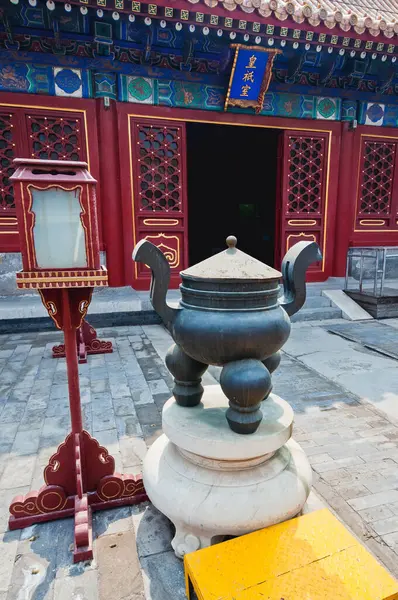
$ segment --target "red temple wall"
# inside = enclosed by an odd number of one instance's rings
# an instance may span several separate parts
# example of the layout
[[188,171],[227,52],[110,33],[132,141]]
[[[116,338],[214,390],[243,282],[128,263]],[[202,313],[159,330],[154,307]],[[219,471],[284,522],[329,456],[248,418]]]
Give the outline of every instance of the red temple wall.
[[[132,285],[139,289],[148,289],[150,271],[132,266],[131,253],[135,242],[145,237],[162,247],[170,263],[173,284],[178,284],[178,272],[188,265],[188,215],[185,128],[186,122],[205,122],[276,129],[280,131],[279,191],[277,201],[277,224],[276,266],[287,249],[298,240],[316,240],[322,248],[324,260],[312,268],[308,279],[317,281],[344,274],[347,248],[351,245],[398,245],[398,188],[395,184],[398,155],[398,138],[392,129],[361,126],[351,131],[346,123],[291,119],[119,103],[113,102],[107,109],[101,99],[89,100],[2,93],[0,97],[0,158],[2,179],[10,173],[12,157],[73,158],[88,161],[93,175],[98,181],[97,196],[102,248],[106,253],[111,286]],[[0,252],[18,252],[16,212],[7,205],[7,190],[3,189],[3,203],[0,207]]]

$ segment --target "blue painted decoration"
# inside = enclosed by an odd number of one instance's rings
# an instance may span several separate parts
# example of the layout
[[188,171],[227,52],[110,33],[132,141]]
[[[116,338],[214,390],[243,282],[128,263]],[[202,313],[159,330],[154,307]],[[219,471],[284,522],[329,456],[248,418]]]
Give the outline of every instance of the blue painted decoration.
[[398,105],[392,104],[385,104],[373,102],[360,102],[359,119],[359,124],[389,127],[398,127]]
[[[134,102],[173,107],[218,111],[222,111],[225,104],[225,87],[196,81],[188,81],[195,74],[185,73],[186,81],[167,78],[144,77],[140,75],[125,75],[93,69],[81,69],[64,66],[52,67],[46,64],[37,64],[30,61],[2,61],[2,55],[0,51],[0,91],[15,92],[89,98],[93,97],[101,97],[105,96],[125,102]],[[398,105],[375,102],[359,102],[353,99],[343,99],[332,96],[318,96],[310,94],[269,91],[265,94],[261,115],[268,116],[307,119],[320,119],[349,121],[358,118],[360,124],[389,127],[398,127]],[[252,113],[252,108],[231,107],[232,111]],[[59,66],[66,57],[57,57]],[[98,61],[92,61],[93,67]]]
[[275,56],[281,53],[279,50],[269,50],[262,48],[242,46],[238,44],[236,47],[235,56],[225,104],[225,111],[229,105],[244,108],[251,107],[255,108],[257,113],[262,110],[264,97],[269,85],[272,74],[272,67]]
[[398,125],[398,105],[388,104],[386,105],[385,106],[385,111],[384,115],[383,126],[392,127],[397,127]]
[[28,69],[28,65],[24,64],[9,64],[7,65],[0,65],[0,90],[4,91],[25,92],[29,91],[30,84],[27,77]]
[[166,106],[199,109],[205,110],[220,111],[223,109],[225,98],[224,88],[210,85],[187,82],[182,82],[170,80],[159,80],[158,85],[158,97],[157,104]]
[[65,68],[57,72],[55,76],[55,82],[60,89],[67,94],[70,95],[76,92],[80,89],[82,83],[80,77],[76,72],[77,71]]
[[356,119],[357,119],[357,101],[355,100],[351,100],[343,99],[342,101],[342,105],[341,120],[344,121],[348,121],[350,122]]
[[117,98],[116,73],[108,73],[96,72],[94,75],[95,97],[108,97],[114,100],[118,99]]

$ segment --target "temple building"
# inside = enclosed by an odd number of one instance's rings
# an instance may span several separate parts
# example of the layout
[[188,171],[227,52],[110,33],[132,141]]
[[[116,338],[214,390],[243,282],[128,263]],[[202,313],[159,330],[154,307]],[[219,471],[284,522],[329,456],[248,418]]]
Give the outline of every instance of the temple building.
[[398,81],[396,61],[398,54],[398,1],[364,0],[360,2],[321,0],[84,0],[67,2],[55,0],[2,0],[0,7],[0,250],[3,270],[18,268],[19,257],[18,229],[11,178],[14,157],[87,161],[96,180],[101,246],[112,286],[132,285],[137,290],[149,288],[150,270],[131,259],[134,244],[144,237],[161,248],[170,263],[173,286],[179,282],[178,272],[223,248],[226,235],[236,234],[240,249],[279,269],[283,253],[299,240],[317,240],[324,258],[309,270],[312,282],[344,275],[348,248],[355,246],[398,246]]

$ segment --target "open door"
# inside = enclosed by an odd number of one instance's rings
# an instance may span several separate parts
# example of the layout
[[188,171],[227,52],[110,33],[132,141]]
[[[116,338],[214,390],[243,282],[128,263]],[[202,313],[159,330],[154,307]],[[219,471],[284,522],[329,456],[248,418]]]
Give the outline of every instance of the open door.
[[[279,148],[279,171],[278,175],[279,185],[279,209],[277,215],[277,226],[280,232],[279,247],[276,253],[277,257],[276,266],[280,269],[281,260],[288,249],[299,241],[316,241],[324,253],[325,245],[325,236],[327,201],[328,133],[306,132],[291,130],[284,130],[281,136]],[[308,279],[317,281],[325,279],[325,256],[323,260],[310,266],[308,273]]]

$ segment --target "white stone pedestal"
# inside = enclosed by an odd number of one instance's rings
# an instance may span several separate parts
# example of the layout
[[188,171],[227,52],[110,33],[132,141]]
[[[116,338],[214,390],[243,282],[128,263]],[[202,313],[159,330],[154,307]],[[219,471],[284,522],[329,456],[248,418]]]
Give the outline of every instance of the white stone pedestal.
[[273,394],[261,405],[264,417],[257,432],[250,435],[240,435],[231,431],[225,418],[228,402],[219,385],[206,386],[202,401],[196,408],[179,407],[172,397],[163,408],[163,434],[152,446],[145,457],[143,475],[146,491],[153,504],[172,521],[177,529],[172,545],[177,556],[181,558],[187,553],[210,545],[224,536],[238,536],[289,519],[301,511],[310,492],[312,477],[311,468],[303,451],[298,444],[291,439],[293,411],[285,401]]

